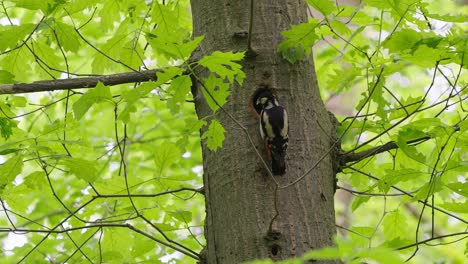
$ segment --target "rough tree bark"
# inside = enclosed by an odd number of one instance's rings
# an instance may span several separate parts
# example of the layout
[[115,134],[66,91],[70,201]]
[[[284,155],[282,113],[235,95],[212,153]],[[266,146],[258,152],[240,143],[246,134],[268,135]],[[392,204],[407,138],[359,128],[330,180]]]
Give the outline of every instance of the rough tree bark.
[[[204,181],[206,196],[206,209],[205,234],[207,242],[205,253],[207,263],[237,263],[258,258],[284,259],[302,255],[309,250],[331,245],[335,233],[334,206],[334,175],[332,153],[327,154],[333,143],[334,125],[320,98],[312,59],[305,59],[293,65],[284,60],[276,49],[282,38],[280,32],[289,29],[290,25],[304,22],[307,18],[305,1],[291,0],[254,0],[252,38],[251,46],[256,55],[249,54],[242,63],[247,77],[242,87],[233,86],[229,102],[216,116],[226,129],[225,140],[221,149],[214,153],[203,145]],[[265,150],[258,131],[258,124],[249,107],[249,100],[255,90],[264,84],[275,90],[280,102],[289,110],[290,138],[286,161],[287,171],[285,176],[274,176],[282,187],[293,182],[324,156],[319,165],[300,181],[286,188],[279,188],[277,194],[277,210],[279,215],[272,224],[273,232],[269,232],[269,225],[275,214],[275,183],[267,173],[243,130],[228,116],[227,112],[245,127],[255,143],[255,146],[266,160]],[[204,39],[194,59],[217,50],[226,51],[246,51],[250,17],[250,0],[191,0],[195,36],[204,35]],[[200,92],[203,87],[198,84],[194,93],[196,108],[199,118],[205,118],[212,113]]]

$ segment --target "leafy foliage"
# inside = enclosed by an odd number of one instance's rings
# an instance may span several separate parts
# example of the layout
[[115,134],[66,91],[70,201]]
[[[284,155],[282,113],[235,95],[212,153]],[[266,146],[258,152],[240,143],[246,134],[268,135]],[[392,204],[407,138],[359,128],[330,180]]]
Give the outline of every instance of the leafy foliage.
[[[196,119],[190,93],[192,81],[186,73],[189,67],[186,60],[204,38],[191,39],[191,20],[188,1],[173,1],[165,5],[158,1],[99,1],[3,1],[1,13],[9,16],[0,27],[0,83],[24,82],[129,71],[158,66],[161,70],[155,82],[110,87],[98,82],[96,88],[38,95],[2,96],[0,100],[0,122],[2,139],[0,143],[0,189],[1,207],[0,226],[21,232],[15,238],[3,236],[2,263],[15,263],[22,260],[28,263],[59,262],[144,262],[179,261],[184,264],[195,258],[203,246],[203,199],[198,190],[201,186],[201,159],[199,130],[206,123]],[[228,64],[238,73],[230,73],[235,80],[241,81],[241,68],[235,61]],[[222,144],[222,140],[216,133],[211,136],[219,148]],[[208,69],[214,64],[207,62]],[[46,258],[41,252],[47,252]]]
[[[461,17],[467,12],[466,7],[458,7],[459,14],[454,13],[455,3],[446,6],[444,1],[380,1],[366,0],[361,7],[341,6],[325,8],[328,4],[325,0],[322,6],[315,6],[317,1],[308,1],[321,14],[311,22],[293,26],[283,34],[286,38],[280,45],[280,50],[287,61],[294,62],[310,55],[310,44],[314,45],[317,77],[326,103],[336,101],[343,106],[338,110],[347,114],[342,118],[338,132],[345,154],[358,154],[373,150],[378,153],[349,161],[338,176],[339,195],[346,191],[355,197],[349,202],[337,203],[337,223],[343,232],[337,239],[337,247],[313,251],[308,256],[315,259],[340,259],[351,262],[366,262],[370,260],[367,250],[377,257],[371,260],[381,263],[397,263],[410,258],[412,263],[421,263],[428,259],[436,261],[463,262],[464,244],[457,242],[466,239],[466,211],[462,209],[468,198],[464,189],[468,178],[466,167],[466,130],[460,129],[460,125],[467,123],[466,84],[466,39]],[[431,245],[448,244],[452,246],[426,247],[424,241]],[[298,51],[293,57],[289,51]],[[451,15],[434,15],[446,13]]]
[[[1,263],[42,263],[46,262],[69,263],[172,262],[193,263],[203,246],[204,202],[199,190],[202,185],[200,142],[216,152],[222,146],[226,130],[215,116],[228,101],[232,86],[243,82],[245,76],[239,63],[244,57],[244,52],[215,52],[195,62],[189,62],[190,56],[203,41],[203,37],[192,38],[189,1],[113,1],[6,0],[1,2],[0,37],[0,83],[13,83],[76,77],[159,68],[156,81],[110,87],[100,83],[92,89],[29,95],[1,95],[0,100],[0,225],[3,235]],[[468,162],[466,158],[468,137],[466,68],[468,64],[466,30],[466,7],[457,6],[456,1],[428,0],[377,1],[366,0],[359,6],[335,6],[335,1],[306,0],[318,12],[317,16],[282,33],[284,40],[278,47],[285,60],[295,63],[314,54],[318,82],[326,104],[340,98],[339,105],[343,106],[338,135],[347,154],[358,154],[366,150],[378,149],[390,141],[391,149],[348,162],[338,177],[339,192],[350,192],[354,198],[336,201],[337,222],[340,232],[336,239],[336,246],[312,251],[301,257],[282,263],[301,263],[306,260],[337,259],[352,263],[370,262],[399,263],[409,258],[414,263],[424,263],[428,259],[439,262],[463,263],[468,250],[467,233]],[[197,120],[189,91],[196,80],[201,86],[203,95],[213,114],[208,120]],[[206,79],[190,77],[200,66],[211,72]],[[272,263],[269,259],[251,263]]]

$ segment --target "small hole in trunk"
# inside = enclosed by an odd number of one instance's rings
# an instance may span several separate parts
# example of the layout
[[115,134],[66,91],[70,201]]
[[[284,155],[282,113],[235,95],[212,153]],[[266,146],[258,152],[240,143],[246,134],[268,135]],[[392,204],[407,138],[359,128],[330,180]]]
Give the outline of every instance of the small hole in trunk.
[[280,246],[276,244],[273,244],[271,247],[271,254],[274,256],[278,255],[280,250]]

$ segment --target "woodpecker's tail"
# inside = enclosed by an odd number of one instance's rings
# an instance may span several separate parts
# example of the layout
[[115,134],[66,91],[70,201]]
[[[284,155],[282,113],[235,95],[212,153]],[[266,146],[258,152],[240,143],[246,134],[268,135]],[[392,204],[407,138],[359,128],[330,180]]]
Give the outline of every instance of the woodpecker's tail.
[[286,170],[286,166],[285,161],[286,151],[288,144],[288,139],[286,138],[275,138],[275,139],[271,141],[269,145],[271,154],[272,169],[272,173],[275,175],[284,175]]
[[286,170],[285,157],[285,152],[281,152],[283,153],[272,153],[272,173],[275,175],[284,175]]

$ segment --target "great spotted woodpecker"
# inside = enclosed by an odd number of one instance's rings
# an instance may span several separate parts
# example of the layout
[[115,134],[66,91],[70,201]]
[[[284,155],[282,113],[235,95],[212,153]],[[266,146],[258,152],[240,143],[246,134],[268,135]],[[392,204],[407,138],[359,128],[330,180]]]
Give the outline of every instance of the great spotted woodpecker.
[[285,159],[286,150],[288,143],[288,118],[286,110],[281,106],[276,98],[269,89],[259,89],[253,97],[255,110],[260,114],[260,132],[262,137],[266,142],[266,147],[269,159],[271,160],[272,172],[275,175],[284,175],[286,170]]

